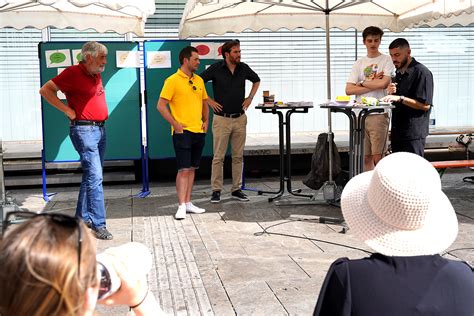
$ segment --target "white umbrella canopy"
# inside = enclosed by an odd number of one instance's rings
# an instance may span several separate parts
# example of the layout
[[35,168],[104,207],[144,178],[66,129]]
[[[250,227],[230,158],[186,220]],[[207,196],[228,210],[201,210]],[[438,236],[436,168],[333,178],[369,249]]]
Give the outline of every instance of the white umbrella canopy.
[[179,38],[187,38],[193,36],[205,36],[209,34],[223,35],[228,32],[241,32],[245,30],[258,31],[264,29],[275,31],[283,28],[291,30],[298,28],[313,29],[318,27],[326,29],[327,80],[328,98],[331,99],[330,72],[330,57],[329,29],[334,27],[341,29],[355,28],[360,31],[369,26],[373,25],[396,32],[400,32],[406,28],[415,27],[422,25],[436,25],[441,23],[451,25],[458,23],[467,24],[473,23],[469,16],[474,10],[474,0],[188,0],[180,23]]
[[142,0],[138,1],[130,0],[38,0],[0,0],[0,28],[7,27],[12,27],[16,29],[22,29],[26,27],[31,27],[42,29],[51,26],[62,29],[68,27],[72,27],[78,30],[83,30],[91,28],[99,32],[114,31],[120,34],[132,32],[141,37],[144,33],[144,27],[147,17],[155,12],[155,4],[154,0]]
[[417,23],[413,26],[416,27],[423,25],[432,26],[442,25],[447,26],[460,25],[464,26],[474,23],[474,17],[471,15],[474,11],[474,0],[451,0],[441,1],[437,0],[436,7],[437,5],[437,9],[432,18],[428,21],[421,21]]
[[446,15],[457,16],[463,12],[472,13],[473,0],[331,0],[205,0],[189,0],[186,5],[180,25],[180,38],[186,38],[192,36],[204,36],[210,34],[222,35],[227,32],[241,32],[247,29],[258,31],[263,29],[276,30],[283,28],[291,30],[299,27],[307,29],[311,29],[319,27],[326,28],[326,16],[329,15],[329,26],[345,30],[351,27],[361,31],[368,26],[373,25],[399,32],[406,28],[418,25],[422,22],[428,22]]

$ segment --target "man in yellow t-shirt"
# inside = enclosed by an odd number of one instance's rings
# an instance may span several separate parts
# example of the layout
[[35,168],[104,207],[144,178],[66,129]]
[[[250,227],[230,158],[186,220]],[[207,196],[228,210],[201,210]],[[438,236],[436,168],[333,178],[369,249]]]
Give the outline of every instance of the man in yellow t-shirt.
[[178,170],[176,180],[176,186],[179,204],[175,219],[182,219],[186,218],[186,212],[193,213],[202,213],[206,210],[193,205],[191,201],[191,195],[196,170],[199,166],[208,126],[209,112],[207,101],[208,96],[202,78],[195,74],[200,64],[198,52],[194,47],[189,46],[182,49],[179,55],[180,67],[177,72],[166,79],[158,101],[157,108],[166,121],[170,123]]

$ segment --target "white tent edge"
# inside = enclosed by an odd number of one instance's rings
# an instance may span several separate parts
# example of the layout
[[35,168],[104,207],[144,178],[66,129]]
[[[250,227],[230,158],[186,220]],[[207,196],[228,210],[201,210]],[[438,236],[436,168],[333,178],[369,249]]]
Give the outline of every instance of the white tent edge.
[[67,1],[61,0],[37,1],[27,0],[23,1],[13,0],[0,0],[0,28],[11,27],[18,30],[30,27],[40,29],[44,29],[48,27],[54,27],[60,29],[71,27],[81,31],[89,29],[93,29],[100,33],[111,31],[121,34],[133,33],[139,36],[143,36],[145,24],[148,16],[155,12],[155,4],[154,0],[144,0],[140,1],[126,0],[71,0]]
[[[282,11],[278,13],[251,12],[233,15],[231,19],[206,17],[207,13],[198,16],[188,17],[193,13],[197,6],[212,6],[217,1],[209,0],[188,0],[184,9],[182,18],[179,27],[179,38],[183,39],[193,37],[204,37],[208,35],[224,35],[228,33],[240,33],[246,31],[253,31],[258,32],[264,30],[274,31],[283,30],[295,30],[299,28],[310,30],[318,28],[325,29],[327,20],[324,14],[317,14],[309,10],[307,14],[287,12]],[[402,16],[394,16],[389,21],[386,16],[379,16],[375,14],[353,14],[350,19],[343,20],[339,19],[337,25],[333,28],[343,30],[354,29],[361,31],[370,25],[376,25],[394,32],[401,32],[406,29],[424,26],[431,27],[441,25],[449,27],[457,24],[462,25],[468,25],[474,22],[471,15],[474,10],[473,0],[469,0],[462,8],[454,11],[452,7],[442,7],[443,2],[436,0],[432,3],[432,11],[424,9],[410,12]],[[223,10],[231,10],[241,1],[224,1],[222,5],[215,5],[215,12]],[[329,16],[329,25],[336,25],[331,19],[337,19],[338,12],[332,12]],[[255,2],[268,3],[272,1],[259,0]],[[286,27],[281,27],[283,19]],[[215,25],[219,25],[217,32]]]

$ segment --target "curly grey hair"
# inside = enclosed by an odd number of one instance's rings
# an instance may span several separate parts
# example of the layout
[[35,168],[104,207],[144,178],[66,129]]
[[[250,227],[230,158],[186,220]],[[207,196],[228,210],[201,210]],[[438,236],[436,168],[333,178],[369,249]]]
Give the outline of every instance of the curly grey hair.
[[82,47],[81,52],[81,59],[82,61],[86,61],[86,57],[89,56],[96,57],[100,54],[98,53],[103,53],[107,54],[108,51],[106,46],[102,44],[95,41],[90,41],[85,43]]

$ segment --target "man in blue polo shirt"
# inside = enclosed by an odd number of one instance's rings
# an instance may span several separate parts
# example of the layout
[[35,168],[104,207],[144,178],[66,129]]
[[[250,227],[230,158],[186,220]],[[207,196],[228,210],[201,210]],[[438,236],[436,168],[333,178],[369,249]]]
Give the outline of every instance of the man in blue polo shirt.
[[[212,126],[213,136],[213,156],[211,176],[212,196],[211,203],[219,203],[221,191],[223,187],[223,169],[225,154],[230,140],[232,151],[232,183],[231,194],[232,198],[242,201],[248,201],[247,196],[241,191],[243,162],[243,154],[246,137],[247,118],[245,112],[250,105],[260,84],[260,78],[248,65],[240,61],[241,57],[240,42],[236,40],[225,42],[221,49],[224,60],[213,64],[200,75],[205,82],[212,81],[215,100],[208,98],[208,102],[214,112],[214,117]],[[245,83],[247,79],[253,83],[249,95],[245,98]]]
[[429,117],[431,106],[433,106],[433,76],[431,72],[428,68],[411,57],[411,50],[408,41],[403,38],[398,38],[389,45],[390,55],[396,69],[396,76],[394,81],[388,86],[388,95],[382,99],[386,102],[392,102],[395,107],[392,111],[391,146],[393,152],[409,152],[424,156],[424,147],[428,133],[429,125]]

